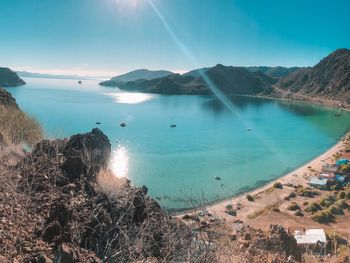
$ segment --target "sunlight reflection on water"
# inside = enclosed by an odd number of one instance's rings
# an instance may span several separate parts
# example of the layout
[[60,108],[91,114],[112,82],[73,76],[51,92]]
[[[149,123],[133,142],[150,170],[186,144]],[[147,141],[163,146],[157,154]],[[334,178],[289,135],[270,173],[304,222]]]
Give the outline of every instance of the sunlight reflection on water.
[[118,146],[112,153],[112,157],[110,163],[110,168],[117,177],[127,177],[128,173],[128,161],[129,159],[126,148],[122,146]]
[[114,98],[117,103],[130,104],[136,104],[144,102],[152,99],[155,98],[155,95],[140,93],[106,93],[106,95],[111,96]]

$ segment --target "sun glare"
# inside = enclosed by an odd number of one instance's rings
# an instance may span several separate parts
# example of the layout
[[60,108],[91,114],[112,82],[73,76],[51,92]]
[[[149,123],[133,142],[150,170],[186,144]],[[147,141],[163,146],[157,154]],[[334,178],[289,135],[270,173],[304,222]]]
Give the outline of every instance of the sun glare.
[[119,147],[113,151],[112,156],[110,163],[110,168],[114,174],[116,176],[120,178],[121,177],[127,177],[128,173],[128,156],[126,148],[121,146],[117,146]]
[[152,99],[155,98],[155,95],[146,94],[142,93],[135,93],[121,92],[119,93],[105,93],[105,94],[114,98],[115,100],[115,102],[125,104],[136,104],[144,102]]
[[135,11],[140,5],[142,1],[143,0],[114,0],[114,1],[117,6],[118,10],[129,11]]

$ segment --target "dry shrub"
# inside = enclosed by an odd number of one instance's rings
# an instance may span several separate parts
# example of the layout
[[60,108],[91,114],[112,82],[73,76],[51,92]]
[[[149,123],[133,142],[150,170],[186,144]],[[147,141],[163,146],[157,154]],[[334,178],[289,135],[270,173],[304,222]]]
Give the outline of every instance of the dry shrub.
[[20,110],[14,107],[8,107],[0,106],[0,132],[4,137],[6,144],[19,144],[24,143],[32,146],[40,140],[41,140],[43,136],[43,132],[41,127],[39,123],[33,118],[29,116]]

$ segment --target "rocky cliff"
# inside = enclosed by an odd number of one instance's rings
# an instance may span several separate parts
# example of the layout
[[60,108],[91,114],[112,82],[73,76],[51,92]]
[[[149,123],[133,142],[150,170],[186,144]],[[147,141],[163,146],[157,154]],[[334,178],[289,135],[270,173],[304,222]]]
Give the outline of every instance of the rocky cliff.
[[2,88],[0,88],[0,106],[11,107],[18,108],[16,101],[9,92]]
[[6,68],[0,67],[0,87],[11,87],[18,86],[26,84],[17,74],[8,68]]
[[335,102],[341,102],[346,104],[350,104],[350,49],[338,49],[323,59],[313,67],[305,68],[301,68],[293,72],[286,77],[281,79],[275,86],[275,94],[278,96],[285,96],[289,94],[307,100],[307,98],[318,98],[332,100]]

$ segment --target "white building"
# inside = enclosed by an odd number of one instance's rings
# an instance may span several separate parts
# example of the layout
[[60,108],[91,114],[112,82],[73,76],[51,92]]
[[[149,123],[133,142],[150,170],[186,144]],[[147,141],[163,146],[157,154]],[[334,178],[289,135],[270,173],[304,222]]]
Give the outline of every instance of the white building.
[[325,244],[327,240],[326,239],[326,235],[323,229],[309,229],[304,231],[300,230],[296,230],[294,233],[294,237],[296,240],[298,245],[315,245],[318,243],[320,243]]

